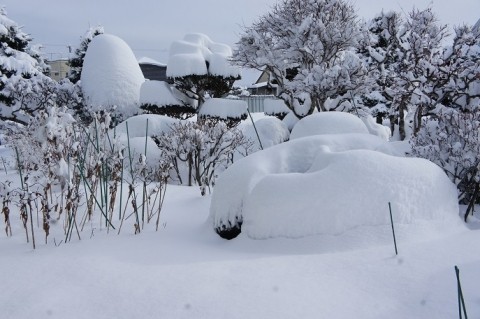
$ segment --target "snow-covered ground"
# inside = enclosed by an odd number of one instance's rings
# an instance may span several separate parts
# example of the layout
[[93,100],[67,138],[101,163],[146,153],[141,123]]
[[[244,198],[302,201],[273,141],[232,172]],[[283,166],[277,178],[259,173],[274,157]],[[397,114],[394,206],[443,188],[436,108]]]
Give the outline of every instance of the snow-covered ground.
[[[480,317],[480,298],[478,292],[480,277],[480,223],[475,218],[467,225],[453,218],[444,223],[400,223],[395,227],[399,256],[395,255],[390,224],[361,225],[344,231],[289,239],[280,237],[261,240],[250,239],[247,232],[230,241],[220,238],[213,229],[209,216],[211,196],[202,197],[197,187],[168,185],[158,233],[149,225],[136,236],[128,224],[119,235],[95,219],[81,233],[82,241],[74,237],[69,243],[65,243],[60,221],[52,226],[49,243],[45,244],[39,230],[37,237],[37,250],[28,245],[17,213],[11,213],[13,237],[6,237],[4,231],[0,235],[0,318],[210,318],[454,318],[458,317],[457,288],[454,266],[458,264],[468,313],[471,318]],[[19,183],[17,172],[1,170],[0,182],[8,180]],[[9,152],[1,145],[0,157],[8,158]],[[458,216],[458,211],[451,211],[451,217]]]

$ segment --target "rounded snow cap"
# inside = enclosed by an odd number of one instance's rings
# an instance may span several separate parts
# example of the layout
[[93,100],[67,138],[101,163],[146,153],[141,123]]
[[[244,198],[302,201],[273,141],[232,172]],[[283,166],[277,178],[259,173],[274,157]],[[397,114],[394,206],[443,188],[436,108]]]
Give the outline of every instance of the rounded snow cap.
[[114,114],[121,119],[124,119],[138,113],[139,107],[140,89],[142,84],[145,80],[136,58],[128,44],[118,37],[110,34],[102,34],[95,37],[89,45],[85,57],[81,77],[81,82],[82,90],[88,105],[92,111],[109,110],[115,109]]

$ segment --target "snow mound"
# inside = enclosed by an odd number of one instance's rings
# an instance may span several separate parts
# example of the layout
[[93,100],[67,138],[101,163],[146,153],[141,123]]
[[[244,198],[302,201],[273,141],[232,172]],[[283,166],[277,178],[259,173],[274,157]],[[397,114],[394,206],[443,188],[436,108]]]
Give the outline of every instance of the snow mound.
[[319,112],[305,117],[296,123],[292,130],[290,138],[295,139],[307,136],[315,135],[328,134],[361,133],[370,134],[368,129],[361,119],[351,114],[343,112]]
[[123,40],[113,35],[107,34],[102,34],[95,37],[89,45],[85,56],[84,63],[81,75],[81,83],[84,96],[88,105],[95,111],[116,107],[114,113],[118,115],[122,118],[126,118],[137,113],[139,105],[140,87],[145,80],[143,74],[131,49]]
[[[389,224],[388,203],[392,203],[396,223],[415,224],[425,221],[451,221],[457,218],[458,206],[456,188],[438,166],[424,159],[395,157],[371,150],[386,142],[375,136],[364,134],[344,134],[314,136],[293,140],[253,154],[234,164],[221,175],[215,185],[210,210],[210,217],[214,227],[221,236],[232,239],[240,230],[250,237],[256,239],[278,237],[290,237],[295,238],[317,234],[339,234],[361,226],[379,226]],[[228,234],[233,228],[235,235]]]
[[246,101],[242,100],[227,99],[217,98],[209,98],[200,108],[198,115],[200,117],[204,117],[226,119],[245,119],[247,115],[248,106]]
[[380,137],[386,141],[390,141],[389,140],[391,136],[391,129],[383,125],[376,123],[375,119],[370,115],[367,115],[361,118],[361,119],[367,128],[370,134],[372,134]]
[[207,74],[220,76],[237,78],[240,74],[240,69],[230,64],[229,59],[233,53],[229,45],[213,42],[208,36],[198,33],[186,35],[183,40],[173,42],[170,49],[170,55],[167,67],[167,77],[181,77],[191,75],[207,75]]
[[246,121],[241,123],[239,127],[242,131],[245,136],[255,143],[254,150],[260,150],[261,148],[258,139],[259,137],[262,144],[263,149],[282,143],[288,140],[290,135],[287,125],[277,118],[269,116],[270,117],[265,117],[255,121],[255,125],[259,136],[258,137],[254,127],[251,121]]

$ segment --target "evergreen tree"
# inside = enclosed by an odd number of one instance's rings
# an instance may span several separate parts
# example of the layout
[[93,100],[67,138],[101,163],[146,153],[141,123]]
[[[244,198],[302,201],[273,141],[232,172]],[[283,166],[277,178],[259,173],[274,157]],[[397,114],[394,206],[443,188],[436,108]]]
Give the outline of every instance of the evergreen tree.
[[68,62],[69,67],[70,65],[70,70],[68,76],[69,80],[73,83],[77,83],[80,79],[84,59],[88,46],[94,37],[104,33],[104,29],[103,26],[98,26],[94,27],[90,27],[89,29],[81,39],[79,46],[75,51],[74,55]]
[[44,108],[47,104],[51,102],[48,93],[53,90],[53,81],[42,73],[48,70],[45,62],[36,48],[31,45],[31,37],[26,33],[22,31],[20,26],[15,22],[7,17],[7,13],[4,8],[0,8],[0,120],[4,121],[11,121],[23,124],[27,124],[30,117],[38,110]]

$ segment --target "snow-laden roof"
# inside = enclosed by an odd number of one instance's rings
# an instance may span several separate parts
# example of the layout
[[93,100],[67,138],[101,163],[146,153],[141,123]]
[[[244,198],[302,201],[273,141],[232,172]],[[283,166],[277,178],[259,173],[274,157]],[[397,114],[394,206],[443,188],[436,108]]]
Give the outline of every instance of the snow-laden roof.
[[[208,36],[198,33],[186,35],[183,40],[173,42],[171,46],[169,60],[167,66],[167,76],[172,77],[181,77],[189,75],[204,75],[208,74],[229,77],[238,77],[240,73],[238,68],[230,64],[229,59],[233,53],[229,45],[213,42]],[[208,70],[207,68],[208,61]]]
[[138,59],[138,63],[141,64],[148,64],[160,66],[166,66],[166,64],[160,62],[148,57],[142,57]]
[[375,136],[367,134],[337,134],[312,136],[292,140],[253,154],[235,163],[217,179],[211,202],[210,217],[214,228],[230,227],[242,220],[241,232],[254,239],[278,237],[296,238],[316,234],[336,235],[363,226],[370,227],[390,224],[388,203],[391,203],[396,223],[407,224],[427,224],[433,221],[451,223],[458,218],[458,202],[456,189],[442,170],[432,162],[422,159],[390,156],[374,150],[386,142]]
[[227,99],[216,98],[212,98],[207,100],[200,108],[198,115],[201,117],[209,117],[225,119],[231,118],[236,119],[244,118],[247,114],[248,106],[246,101],[241,100]]
[[107,34],[102,34],[93,38],[88,48],[85,56],[81,78],[82,89],[88,104],[95,110],[99,110],[109,106],[117,106],[117,112],[128,117],[132,115],[138,111],[140,92],[140,88],[144,80],[143,74],[131,49],[123,40],[113,35]]
[[155,81],[145,81],[142,85],[140,91],[140,105],[147,104],[159,106],[180,105],[183,103],[179,99],[175,97],[169,84],[165,82],[161,81]]

